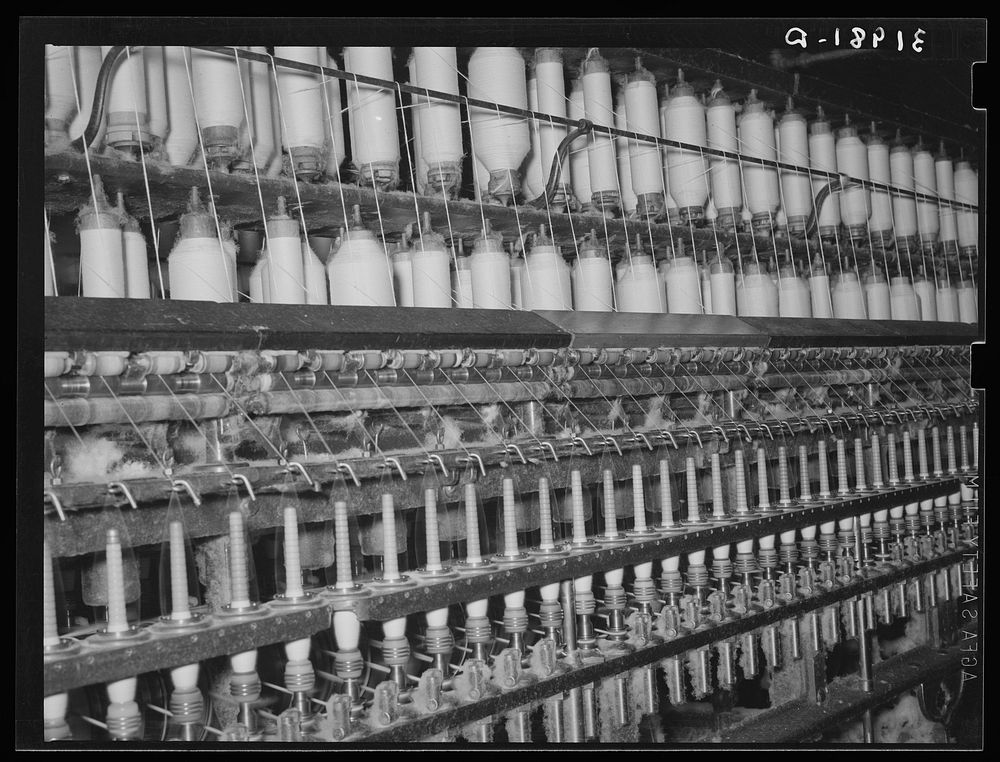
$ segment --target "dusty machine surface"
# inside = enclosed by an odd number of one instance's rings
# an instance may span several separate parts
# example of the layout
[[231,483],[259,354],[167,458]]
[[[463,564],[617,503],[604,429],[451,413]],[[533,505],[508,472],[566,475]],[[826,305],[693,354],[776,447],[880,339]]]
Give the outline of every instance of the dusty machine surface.
[[[676,48],[375,47],[45,45],[44,237],[44,324],[42,473],[19,486],[19,501],[45,517],[35,547],[17,547],[42,574],[41,658],[30,669],[42,695],[27,723],[47,748],[113,743],[297,742],[315,750],[417,743],[647,746],[928,743],[970,748],[981,744],[979,516],[983,397],[970,387],[970,345],[982,336],[980,172],[985,135],[970,116],[893,107],[854,82],[810,78],[806,54],[761,64],[719,50]],[[957,28],[974,61],[979,26]]]

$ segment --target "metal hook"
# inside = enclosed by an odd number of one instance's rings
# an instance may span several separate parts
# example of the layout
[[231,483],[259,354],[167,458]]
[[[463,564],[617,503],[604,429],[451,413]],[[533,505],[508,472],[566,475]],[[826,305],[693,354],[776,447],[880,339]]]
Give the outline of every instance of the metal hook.
[[766,431],[768,438],[773,441],[774,437],[772,432],[770,426],[763,422],[758,422],[757,425],[759,431]]
[[360,487],[361,485],[351,465],[345,462],[337,462],[336,467],[339,472],[346,472],[350,477],[356,487]]
[[255,495],[249,480],[245,475],[236,473],[232,477],[232,484],[243,484],[247,491],[251,501],[256,501]]
[[712,429],[718,436],[720,436],[727,445],[729,444],[729,440],[724,428],[720,425],[717,426],[713,426]]
[[65,521],[66,518],[62,508],[61,503],[57,495],[51,491],[47,490],[43,492],[43,496],[49,498],[55,508],[60,520]]
[[658,435],[665,441],[669,440],[669,441],[675,450],[679,449],[676,441],[671,431],[665,429],[660,430]]
[[633,438],[636,441],[642,441],[647,447],[651,451],[655,450],[649,439],[643,432],[635,432]]
[[508,453],[512,451],[517,454],[523,465],[527,465],[527,461],[524,456],[520,448],[516,444],[510,443],[505,445],[505,452]]
[[191,485],[187,480],[172,480],[171,484],[174,491],[180,491],[182,488],[186,490],[191,498],[196,507],[201,505],[201,499]]
[[478,463],[481,474],[485,479],[486,475],[486,470],[481,456],[477,453],[469,453],[468,458],[464,459],[463,458],[463,462],[467,462],[471,460]]
[[747,443],[752,441],[752,436],[746,424],[737,424],[737,430],[743,430]]
[[540,446],[544,449],[548,449],[551,454],[554,461],[558,463],[558,456],[555,447],[551,441],[541,441]]
[[603,438],[603,442],[606,447],[610,443],[614,448],[617,452],[619,456],[623,455],[622,451],[618,442],[615,438],[609,435],[607,435]]
[[442,457],[438,454],[430,453],[428,456],[428,461],[432,463],[437,463],[440,467],[443,475],[447,480],[449,477],[449,473],[446,467]]
[[592,456],[593,453],[586,441],[581,436],[576,436],[571,440],[574,445],[578,444],[583,447],[588,456]]
[[398,459],[394,457],[384,457],[384,465],[391,465],[395,467],[399,473],[403,481],[407,481],[407,476]]
[[114,494],[116,490],[120,491],[129,503],[132,509],[137,509],[137,505],[135,500],[126,484],[123,482],[112,482],[108,484],[109,491],[110,491]]
[[318,491],[318,487],[305,468],[300,462],[292,461],[287,463],[286,471],[291,472],[298,471],[305,479],[310,488]]
[[783,419],[779,421],[779,430],[783,426],[787,428],[790,436],[794,436],[795,432],[792,427],[791,422],[787,419]]
[[702,440],[699,433],[693,428],[688,428],[686,432],[690,442],[690,440],[692,437],[696,439],[700,448],[704,447]]

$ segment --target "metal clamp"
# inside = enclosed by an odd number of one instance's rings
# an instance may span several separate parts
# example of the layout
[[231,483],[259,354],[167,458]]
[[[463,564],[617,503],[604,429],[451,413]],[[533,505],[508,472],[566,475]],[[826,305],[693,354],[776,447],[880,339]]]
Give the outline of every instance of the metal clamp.
[[633,437],[634,441],[642,441],[647,447],[651,451],[655,450],[649,439],[644,433],[640,432],[634,432]]
[[234,485],[243,484],[251,501],[255,501],[256,499],[252,486],[248,478],[243,474],[234,473],[232,477],[232,482]]
[[384,457],[384,465],[387,466],[391,465],[395,467],[403,481],[407,481],[407,476],[398,459],[394,457]]
[[181,491],[182,488],[187,491],[196,507],[201,505],[201,500],[197,493],[192,486],[187,480],[172,480],[171,484],[173,491]]
[[137,505],[135,500],[126,484],[123,482],[112,482],[107,485],[109,490],[113,495],[119,490],[129,503],[132,509],[137,509]]
[[428,453],[428,461],[432,463],[437,463],[441,470],[443,475],[447,480],[449,477],[449,473],[445,464],[442,457],[438,454],[432,453]]
[[680,449],[671,431],[666,429],[662,429],[658,432],[658,436],[666,442],[668,439],[675,450]]
[[319,489],[317,485],[308,473],[304,466],[300,462],[294,461],[287,462],[286,472],[298,472],[303,476],[310,488],[316,491]]
[[361,484],[352,467],[349,463],[343,462],[338,462],[336,466],[337,472],[346,472],[350,477],[355,486],[360,488]]
[[60,519],[65,522],[66,518],[62,508],[61,503],[56,493],[49,490],[43,491],[43,497],[47,497],[52,503]]

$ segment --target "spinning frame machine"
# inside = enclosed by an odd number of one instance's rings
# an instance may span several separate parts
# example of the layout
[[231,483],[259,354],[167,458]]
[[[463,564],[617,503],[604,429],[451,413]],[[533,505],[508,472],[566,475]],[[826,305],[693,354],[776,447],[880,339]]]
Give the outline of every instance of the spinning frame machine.
[[[914,687],[928,717],[946,721],[954,710],[977,577],[980,405],[969,389],[969,348],[977,323],[978,180],[969,162],[890,140],[789,108],[777,119],[751,91],[738,110],[717,81],[706,98],[680,73],[658,91],[657,51],[586,50],[413,48],[404,79],[388,48],[287,48],[47,47],[46,224],[79,211],[79,291],[68,297],[48,244],[45,314],[44,736],[48,740],[260,740],[346,742],[770,742],[805,739],[860,717],[865,740],[879,740],[873,710]],[[882,660],[877,638],[904,630],[909,648]]]

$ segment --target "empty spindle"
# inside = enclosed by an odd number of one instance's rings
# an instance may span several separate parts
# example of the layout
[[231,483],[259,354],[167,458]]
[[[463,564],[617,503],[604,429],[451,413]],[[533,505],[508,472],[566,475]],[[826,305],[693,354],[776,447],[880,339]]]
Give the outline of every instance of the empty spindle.
[[635,531],[643,532],[647,531],[645,511],[645,504],[642,469],[639,464],[632,465],[632,483],[634,526]]
[[659,490],[661,506],[661,522],[664,527],[674,527],[672,491],[669,463],[666,459],[662,459],[659,463]]
[[804,503],[812,501],[811,489],[808,470],[808,451],[805,445],[798,446],[799,463],[800,501]]
[[298,598],[303,596],[302,577],[301,569],[297,511],[294,506],[286,506],[283,510],[284,532],[284,538],[283,542],[285,559],[285,588],[284,595],[289,598]]
[[481,553],[479,521],[476,489],[474,483],[466,483],[464,493],[464,501],[467,535],[467,544],[466,563],[471,564],[481,564],[483,560]]
[[701,522],[698,502],[697,477],[694,457],[687,457],[686,462],[687,503],[688,522]]
[[579,470],[573,469],[570,474],[571,484],[572,526],[574,544],[584,544],[587,540],[585,522],[585,513],[582,484],[582,478]]
[[336,576],[336,587],[341,588],[348,588],[353,586],[353,573],[351,568],[350,539],[348,524],[347,505],[345,501],[334,501],[335,546]]
[[540,477],[538,484],[540,531],[540,536],[539,549],[544,550],[552,550],[555,546],[553,537],[552,522],[552,515],[550,498],[549,481],[547,477]]
[[426,557],[425,570],[430,571],[440,571],[442,567],[440,549],[437,506],[436,502],[437,490],[433,488],[427,488],[424,492]]
[[170,572],[171,604],[170,618],[176,620],[185,620],[190,618],[187,579],[187,571],[184,542],[184,529],[182,521],[171,521],[169,525],[169,550]]
[[389,494],[383,494],[381,498],[383,542],[383,566],[382,579],[386,581],[394,581],[400,579],[396,534],[396,520],[393,495]]
[[867,490],[864,456],[864,444],[863,439],[855,436],[854,442],[856,490],[860,492]]

